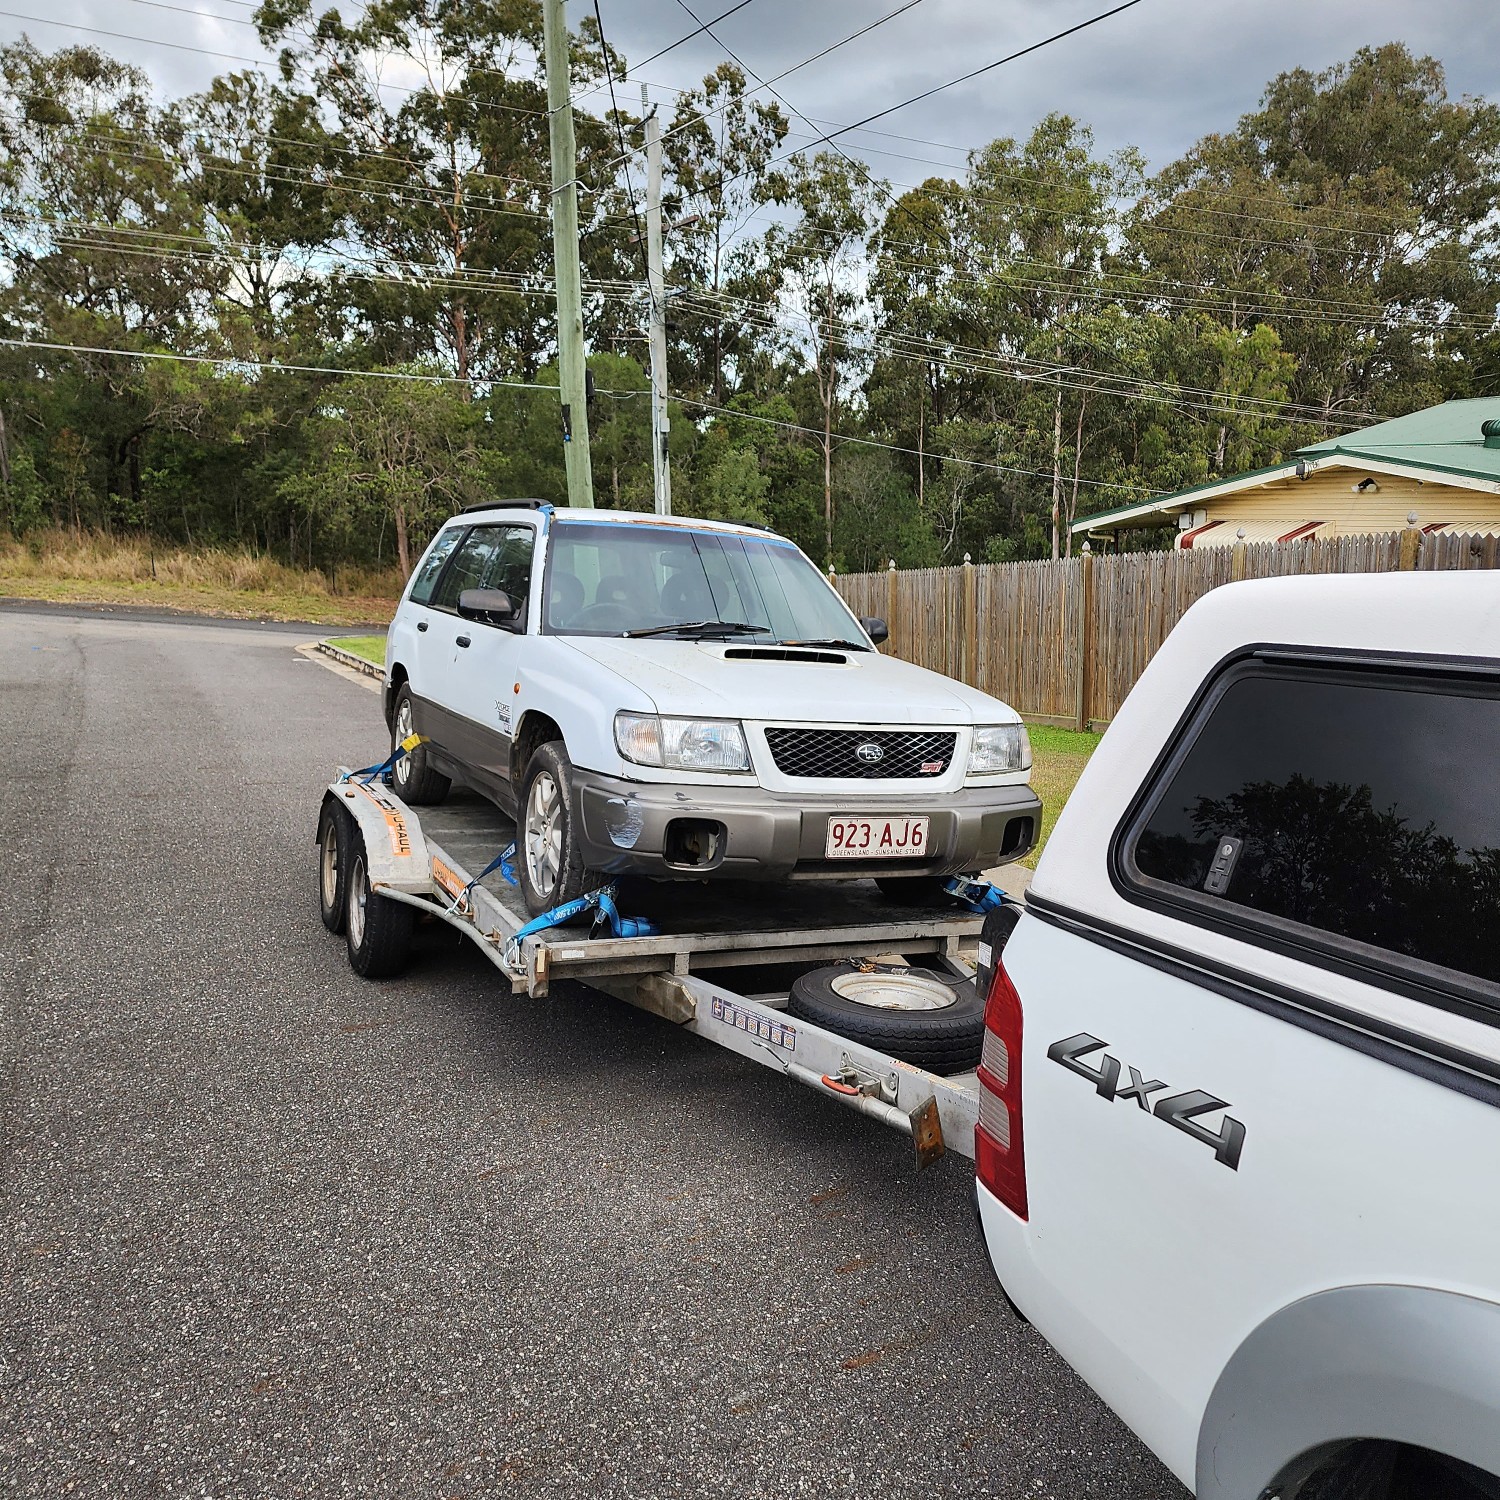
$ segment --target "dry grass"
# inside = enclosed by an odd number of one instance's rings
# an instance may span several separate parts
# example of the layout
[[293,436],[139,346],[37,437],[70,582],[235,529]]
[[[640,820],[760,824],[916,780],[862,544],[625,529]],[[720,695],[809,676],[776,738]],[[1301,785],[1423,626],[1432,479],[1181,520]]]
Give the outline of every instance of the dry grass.
[[64,602],[137,605],[240,618],[262,618],[328,624],[357,624],[389,620],[402,585],[397,570],[340,569],[335,590],[324,572],[290,567],[269,557],[222,548],[157,550],[154,559],[144,544],[94,533],[75,536],[66,530],[32,534],[23,540],[0,536],[0,595]]

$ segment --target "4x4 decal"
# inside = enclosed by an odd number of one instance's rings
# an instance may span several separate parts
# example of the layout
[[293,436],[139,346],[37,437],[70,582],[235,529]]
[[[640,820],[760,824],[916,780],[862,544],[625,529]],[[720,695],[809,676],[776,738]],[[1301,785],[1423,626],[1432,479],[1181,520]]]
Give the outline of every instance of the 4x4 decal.
[[[1196,1117],[1227,1106],[1227,1102],[1199,1089],[1170,1094],[1157,1100],[1153,1107],[1149,1096],[1169,1087],[1162,1080],[1145,1078],[1139,1070],[1106,1053],[1094,1063],[1081,1060],[1107,1046],[1107,1042],[1084,1032],[1057,1041],[1048,1048],[1047,1057],[1070,1071],[1094,1083],[1099,1096],[1108,1100],[1133,1099],[1140,1108],[1214,1150],[1215,1159],[1237,1171],[1246,1130],[1242,1122],[1226,1115],[1217,1131],[1197,1122]],[[1122,1065],[1129,1072],[1129,1082],[1121,1086]]]

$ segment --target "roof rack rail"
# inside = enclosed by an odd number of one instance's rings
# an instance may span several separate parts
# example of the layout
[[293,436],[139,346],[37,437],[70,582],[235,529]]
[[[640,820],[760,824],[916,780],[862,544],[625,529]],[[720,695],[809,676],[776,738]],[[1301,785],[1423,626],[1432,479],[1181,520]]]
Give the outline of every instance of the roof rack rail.
[[512,499],[487,501],[468,505],[461,508],[461,514],[496,509],[539,509],[554,503],[534,498],[518,498]]

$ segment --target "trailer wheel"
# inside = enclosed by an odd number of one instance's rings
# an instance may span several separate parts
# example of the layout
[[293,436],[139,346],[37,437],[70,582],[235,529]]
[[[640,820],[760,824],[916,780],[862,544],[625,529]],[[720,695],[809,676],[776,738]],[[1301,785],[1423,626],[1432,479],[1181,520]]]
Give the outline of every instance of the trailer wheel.
[[[442,802],[450,789],[451,781],[432,767],[426,747],[419,747],[397,761],[391,773],[394,789],[399,797],[409,805],[433,804]],[[412,694],[408,683],[403,682],[397,693],[392,718],[392,752],[414,731],[414,715]]]
[[607,877],[585,864],[581,846],[580,814],[571,761],[561,740],[539,745],[529,761],[520,787],[516,861],[520,885],[529,913],[534,917],[605,884]]
[[408,905],[390,899],[370,890],[364,838],[355,830],[349,844],[346,914],[346,940],[351,967],[364,978],[373,979],[388,977],[400,972],[407,962],[415,920],[415,911]]
[[326,929],[337,936],[345,931],[347,916],[347,888],[349,845],[354,825],[346,812],[330,799],[325,799],[319,817],[317,845],[318,851],[318,877],[321,919]]
[[847,1038],[937,1073],[957,1072],[978,1066],[983,1038],[983,1003],[971,980],[950,979],[921,969],[849,961],[801,976],[792,987],[788,1007],[791,1014]]

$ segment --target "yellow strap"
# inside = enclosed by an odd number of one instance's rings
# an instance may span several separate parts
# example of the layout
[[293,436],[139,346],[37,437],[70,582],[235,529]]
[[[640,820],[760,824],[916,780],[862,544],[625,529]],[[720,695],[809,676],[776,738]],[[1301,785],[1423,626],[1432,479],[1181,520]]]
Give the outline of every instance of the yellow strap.
[[429,737],[414,733],[400,741],[400,749],[409,754],[421,745],[427,742]]

